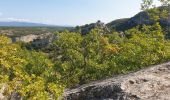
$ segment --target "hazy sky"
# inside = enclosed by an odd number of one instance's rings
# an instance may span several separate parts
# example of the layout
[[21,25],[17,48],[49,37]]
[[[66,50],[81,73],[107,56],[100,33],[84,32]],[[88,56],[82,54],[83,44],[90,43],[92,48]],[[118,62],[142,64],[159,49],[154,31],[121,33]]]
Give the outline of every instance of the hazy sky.
[[38,22],[51,24],[62,25],[80,25],[88,23],[95,22],[98,20],[100,20],[106,23],[111,21],[115,19],[122,18],[130,17],[134,15],[140,11],[140,4],[142,0],[0,0],[0,21],[23,21]]

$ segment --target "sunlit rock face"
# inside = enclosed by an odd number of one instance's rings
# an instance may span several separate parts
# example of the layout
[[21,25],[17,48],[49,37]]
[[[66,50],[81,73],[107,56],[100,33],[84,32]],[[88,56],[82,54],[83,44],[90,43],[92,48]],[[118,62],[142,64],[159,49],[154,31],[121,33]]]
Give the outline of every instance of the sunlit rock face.
[[39,36],[31,34],[30,35],[22,36],[14,37],[10,38],[12,39],[12,42],[16,42],[21,41],[27,43],[31,42]]
[[149,67],[151,68],[144,69],[137,72],[131,73],[127,75],[123,75],[104,80],[99,81],[84,85],[74,89],[72,89],[65,91],[63,100],[170,100],[170,61],[169,63],[165,63],[160,65]]
[[49,45],[57,38],[54,34],[48,33],[47,34],[41,35],[37,38],[32,41],[32,45],[36,47],[40,47],[38,48],[44,47]]
[[51,43],[56,39],[56,36],[54,34],[50,33],[47,33],[38,35],[31,34],[23,36],[11,37],[12,42],[19,42],[20,41],[26,43],[30,43],[34,46],[38,48],[44,47],[49,45]]

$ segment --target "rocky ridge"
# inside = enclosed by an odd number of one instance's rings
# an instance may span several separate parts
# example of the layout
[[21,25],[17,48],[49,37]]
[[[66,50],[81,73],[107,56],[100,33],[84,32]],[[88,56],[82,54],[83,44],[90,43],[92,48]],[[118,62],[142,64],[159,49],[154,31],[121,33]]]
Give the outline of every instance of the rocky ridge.
[[170,100],[170,62],[162,64],[159,65],[153,66],[152,66],[148,68],[132,73],[125,75],[123,75],[100,81],[98,81],[88,84],[84,85],[74,89],[69,89],[66,91],[65,91],[63,100]]
[[95,23],[87,24],[86,25],[74,27],[76,28],[71,31],[76,32],[74,31],[79,32],[83,35],[87,35],[86,34],[90,33],[91,30],[97,28],[101,29],[104,31],[100,34],[109,33],[110,33],[110,29],[106,26],[106,24],[100,21],[100,20]]
[[[126,18],[115,20],[107,24],[107,27],[111,29],[114,29],[118,31],[124,31],[130,29],[139,25],[145,25],[143,24],[148,25],[154,24],[153,23],[154,21],[150,18],[147,12],[141,11],[143,12],[140,12],[134,16],[130,18]],[[167,9],[168,13],[169,11],[168,19],[161,18],[159,21],[160,25],[163,27],[170,27],[170,6],[164,6],[166,7],[162,6],[164,7],[158,7],[158,9]]]

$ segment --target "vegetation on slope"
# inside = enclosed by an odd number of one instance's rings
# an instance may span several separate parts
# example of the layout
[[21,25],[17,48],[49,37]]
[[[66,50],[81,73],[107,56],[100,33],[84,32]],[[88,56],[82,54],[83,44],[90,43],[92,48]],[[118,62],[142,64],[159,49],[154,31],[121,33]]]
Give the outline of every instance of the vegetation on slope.
[[68,87],[73,86],[77,84],[82,84],[87,83],[91,81],[100,79],[105,77],[123,73],[127,73],[127,72],[136,70],[146,66],[155,64],[163,62],[168,60],[170,56],[168,51],[169,45],[169,41],[164,39],[164,35],[160,25],[157,22],[155,25],[149,26],[137,27],[126,31],[124,37],[120,37],[120,36],[116,31],[111,34],[101,34],[101,29],[95,29],[85,36],[80,35],[80,33],[75,33],[63,32],[57,34],[58,38],[54,43],[53,47],[55,50],[51,54],[53,60],[57,66],[56,70],[60,73],[63,79],[62,81],[68,85]]
[[4,95],[8,95],[8,96],[15,92],[17,92],[24,99],[36,100],[40,98],[42,98],[42,100],[46,100],[50,98],[54,98],[54,99],[58,98],[61,94],[63,90],[63,84],[62,86],[59,82],[58,84],[59,77],[60,78],[58,73],[53,70],[53,65],[51,61],[45,57],[45,55],[39,52],[30,51],[23,49],[17,44],[12,44],[10,43],[8,38],[3,36],[0,36],[0,84],[1,88],[5,88],[3,92]]
[[119,19],[111,22],[107,24],[108,27],[113,30],[120,31],[124,31],[130,29],[139,25],[151,25],[155,22],[159,22],[162,27],[165,28],[166,28],[168,24],[168,19],[167,21],[168,16],[168,12],[170,12],[170,6],[160,6],[162,7],[154,8],[147,10],[142,11],[134,16],[130,18]]
[[3,94],[8,96],[15,92],[19,94],[25,100],[36,100],[41,98],[41,100],[58,99],[61,95],[65,87],[70,88],[74,86],[79,85],[110,76],[120,74],[128,73],[128,72],[137,70],[147,66],[163,62],[170,60],[170,41],[165,39],[165,30],[162,29],[158,22],[156,22],[151,25],[144,25],[135,27],[125,31],[122,37],[122,35],[115,31],[103,34],[103,29],[93,29],[89,34],[81,36],[81,33],[76,33],[67,31],[56,33],[57,37],[52,46],[48,55],[46,55],[42,52],[37,52],[33,50],[29,50],[25,49],[23,45],[22,46],[18,43],[11,43],[9,39],[4,36],[0,36],[0,84],[1,88],[4,88]]

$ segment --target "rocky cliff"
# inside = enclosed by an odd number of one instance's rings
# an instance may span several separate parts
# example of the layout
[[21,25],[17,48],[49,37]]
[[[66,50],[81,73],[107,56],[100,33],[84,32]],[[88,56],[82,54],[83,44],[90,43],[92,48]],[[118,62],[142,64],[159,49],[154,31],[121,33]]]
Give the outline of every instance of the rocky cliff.
[[123,75],[104,80],[99,81],[84,85],[74,89],[72,89],[65,91],[63,100],[170,100],[170,62],[162,64],[156,66],[152,66],[146,69],[141,70],[127,75]]
[[38,48],[45,47],[52,43],[56,38],[56,36],[54,34],[50,33],[46,33],[44,34],[36,35],[32,34],[26,35],[25,36],[11,37],[12,42],[15,42],[13,43],[20,41],[26,43],[31,43],[31,45]]

